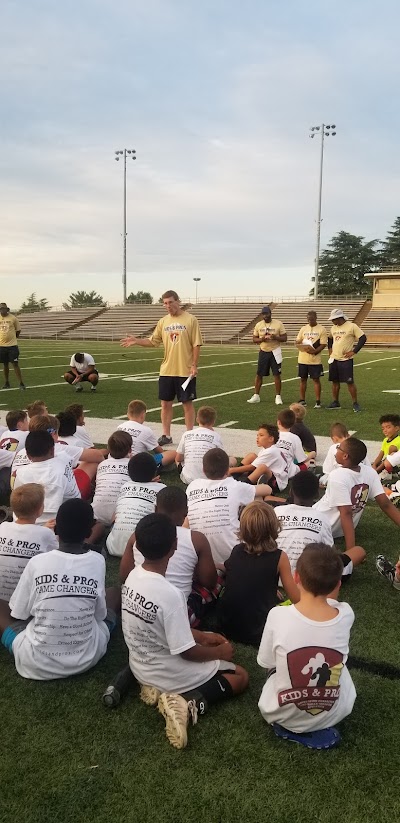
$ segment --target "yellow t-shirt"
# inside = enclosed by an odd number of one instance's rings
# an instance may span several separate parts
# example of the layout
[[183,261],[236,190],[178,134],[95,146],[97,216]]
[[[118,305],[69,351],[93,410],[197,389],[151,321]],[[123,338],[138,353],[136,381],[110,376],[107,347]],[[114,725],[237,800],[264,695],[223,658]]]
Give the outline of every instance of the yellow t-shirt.
[[389,454],[389,450],[392,446],[396,447],[399,452],[400,450],[400,432],[399,435],[395,436],[392,440],[388,440],[388,438],[384,438],[383,443],[382,441],[381,451],[386,458]]
[[363,336],[364,332],[355,324],[350,321],[346,321],[341,326],[333,325],[330,332],[330,336],[333,338],[332,355],[335,360],[344,361],[345,359],[344,354],[352,350],[355,343]]
[[153,333],[149,338],[154,346],[164,345],[165,354],[160,369],[160,376],[167,376],[188,377],[193,361],[193,347],[202,345],[202,338],[197,317],[184,311],[177,316],[167,315],[159,320]]
[[[315,327],[308,324],[301,328],[296,338],[296,343],[300,343],[313,346],[318,340],[318,344],[325,345],[327,344],[327,332],[325,328],[318,324]],[[312,355],[299,350],[298,363],[308,365],[321,365],[321,353]]]
[[[275,319],[271,319],[270,323],[266,323],[265,320],[259,321],[254,328],[253,333],[253,337],[261,337],[267,334],[283,335],[287,333],[281,321]],[[267,352],[271,352],[282,345],[279,341],[274,340],[272,341],[264,341],[260,343],[260,350]]]
[[7,347],[17,345],[16,331],[20,331],[20,324],[16,317],[9,313],[7,316],[0,316],[0,347]]

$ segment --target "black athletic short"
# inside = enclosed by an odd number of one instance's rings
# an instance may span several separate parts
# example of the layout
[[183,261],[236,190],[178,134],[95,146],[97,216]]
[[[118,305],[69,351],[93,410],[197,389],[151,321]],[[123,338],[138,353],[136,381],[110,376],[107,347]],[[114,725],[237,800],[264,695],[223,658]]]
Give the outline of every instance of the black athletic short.
[[260,377],[269,376],[271,370],[274,376],[281,375],[281,364],[278,364],[274,356],[273,352],[266,352],[260,349],[258,359],[257,375]]
[[176,397],[179,402],[183,403],[190,402],[196,399],[196,378],[192,378],[185,390],[182,389],[182,384],[186,381],[187,377],[161,376],[159,378],[159,399],[166,401],[173,401]]
[[322,364],[316,365],[311,365],[304,364],[298,363],[298,376],[302,379],[306,379],[309,377],[314,380],[316,380],[325,375],[324,373]]
[[[81,378],[81,382],[89,381],[89,377],[94,374],[98,376],[98,372],[95,368],[89,373],[85,373],[83,376],[79,375]],[[70,375],[75,379],[77,375],[72,371],[71,370],[66,373]]]
[[13,346],[4,346],[0,347],[0,363],[7,364],[11,362],[14,363],[18,362],[19,358],[19,349],[17,345]]
[[329,382],[352,384],[354,382],[353,373],[353,358],[342,361],[334,360],[333,363],[329,364]]
[[233,696],[233,690],[231,685],[224,675],[225,674],[231,674],[235,673],[236,669],[235,665],[226,661],[219,661],[219,669],[212,678],[205,683],[198,687],[198,689],[209,705],[211,705],[231,699]]

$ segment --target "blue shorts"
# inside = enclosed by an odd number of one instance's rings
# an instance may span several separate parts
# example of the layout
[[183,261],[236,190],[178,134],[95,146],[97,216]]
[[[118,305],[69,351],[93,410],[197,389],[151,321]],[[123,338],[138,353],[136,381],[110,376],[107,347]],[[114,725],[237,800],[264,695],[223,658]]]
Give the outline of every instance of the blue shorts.
[[154,459],[156,463],[157,467],[159,467],[162,465],[163,455],[162,453],[152,453],[152,455],[151,455]]

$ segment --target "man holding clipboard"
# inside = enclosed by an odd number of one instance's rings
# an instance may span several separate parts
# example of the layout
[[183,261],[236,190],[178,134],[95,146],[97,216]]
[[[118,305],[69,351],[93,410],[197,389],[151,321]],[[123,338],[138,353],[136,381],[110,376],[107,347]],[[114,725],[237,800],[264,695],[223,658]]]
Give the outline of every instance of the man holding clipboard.
[[161,364],[159,380],[159,398],[161,402],[161,420],[163,427],[163,433],[158,442],[161,447],[173,443],[170,431],[173,412],[173,402],[175,398],[183,404],[185,422],[187,430],[193,429],[195,417],[193,402],[196,397],[196,380],[198,363],[202,338],[197,318],[182,308],[178,295],[175,291],[169,290],[162,295],[163,304],[168,314],[159,320],[155,329],[149,338],[138,338],[134,336],[128,336],[121,341],[121,347],[136,345],[143,347],[153,347],[164,346],[164,358]]
[[300,398],[298,402],[302,405],[306,406],[306,396],[307,380],[309,376],[313,380],[316,400],[314,408],[318,409],[321,408],[321,385],[320,378],[323,374],[323,368],[320,354],[327,344],[328,340],[327,330],[317,322],[317,313],[313,310],[308,312],[307,317],[307,324],[300,329],[296,339],[296,345],[299,351],[298,360],[298,375],[300,378]]

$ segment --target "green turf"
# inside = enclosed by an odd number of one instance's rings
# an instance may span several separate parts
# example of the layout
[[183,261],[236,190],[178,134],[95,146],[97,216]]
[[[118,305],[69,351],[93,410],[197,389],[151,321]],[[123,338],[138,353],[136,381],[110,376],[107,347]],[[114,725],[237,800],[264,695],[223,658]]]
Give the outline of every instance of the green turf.
[[[123,350],[118,343],[89,341],[44,341],[22,340],[20,362],[27,388],[23,396],[18,389],[0,391],[0,401],[4,408],[14,407],[44,396],[53,412],[80,398],[90,410],[88,417],[111,417],[124,414],[129,399],[141,398],[152,411],[148,414],[149,421],[159,421],[159,402],[157,398],[157,379],[162,350],[132,348]],[[206,402],[215,406],[218,412],[218,424],[235,421],[234,427],[256,429],[260,421],[271,422],[276,418],[276,408],[273,402],[274,395],[271,378],[267,378],[261,395],[262,403],[252,406],[245,401],[251,396],[257,360],[257,347],[243,346],[237,347],[204,346],[200,362],[197,405]],[[308,390],[307,422],[316,435],[328,435],[330,423],[339,418],[363,438],[381,440],[379,417],[382,413],[398,410],[398,394],[385,394],[383,390],[400,388],[397,373],[400,369],[400,353],[392,350],[377,351],[365,349],[355,357],[355,372],[362,412],[359,416],[353,413],[349,394],[345,385],[341,391],[342,409],[338,412],[313,410],[314,400],[311,380]],[[112,379],[101,380],[97,394],[91,393],[86,385],[84,392],[78,395],[62,381],[61,374],[67,367],[72,352],[80,349],[88,350],[95,358],[98,369]],[[295,350],[287,348],[284,352],[282,374],[283,382],[282,394],[285,405],[298,400],[297,357]],[[328,404],[331,399],[329,383],[326,376],[323,380],[323,403]],[[174,413],[177,418],[182,416],[182,407],[178,405]],[[124,381],[123,376],[132,376],[136,378],[133,382]],[[322,356],[326,367],[327,355]]]
[[[331,752],[311,752],[276,739],[257,711],[257,702],[264,680],[254,650],[237,645],[236,659],[251,672],[249,692],[234,702],[212,709],[189,733],[189,747],[180,753],[168,745],[161,715],[132,696],[115,711],[104,710],[99,698],[115,672],[126,663],[126,653],[120,629],[111,641],[107,655],[92,672],[67,681],[43,683],[23,680],[16,674],[11,656],[0,648],[0,715],[2,719],[2,755],[0,759],[0,821],[32,823],[111,823],[190,823],[289,822],[331,823],[339,817],[354,823],[365,823],[365,819],[388,823],[398,820],[399,682],[352,668],[358,696],[352,716],[342,724],[342,746]],[[400,594],[375,572],[374,557],[383,550],[392,560],[398,559],[399,532],[374,505],[367,506],[356,536],[367,551],[367,561],[342,589],[342,598],[350,602],[356,615],[351,641],[351,655],[400,666],[399,643]],[[8,408],[43,396],[53,412],[75,398],[69,387],[61,384],[60,374],[76,344],[21,341],[21,363],[27,384],[37,385],[22,396],[17,392],[1,392],[0,401]],[[383,387],[396,388],[396,375],[391,370],[399,365],[396,353],[366,351],[356,361],[396,358],[356,369],[361,401],[366,410],[359,417],[344,409],[339,417],[365,437],[380,439],[377,417],[384,411],[397,410],[397,398],[381,394]],[[202,364],[224,363],[226,367],[200,370],[199,393],[201,397],[252,385],[256,350],[205,348]],[[155,382],[125,383],[118,378],[102,382],[97,395],[81,394],[90,417],[122,415],[130,398],[142,397],[150,407],[158,406]],[[117,344],[83,344],[94,355],[102,372],[134,374],[158,370],[159,353],[128,350],[125,360]],[[244,428],[255,428],[262,417],[272,419],[276,408],[269,402],[253,408],[244,403],[250,391],[214,400],[221,422],[235,420]],[[309,411],[308,420],[316,434],[326,434],[331,416],[326,412]],[[107,559],[109,584],[118,580],[118,560]],[[287,353],[283,377],[295,376],[295,361]],[[297,400],[295,381],[284,387],[284,400]],[[44,363],[43,368],[32,370],[28,367]],[[269,388],[262,399],[272,397]],[[149,419],[160,419],[157,411]],[[244,360],[245,365],[228,365]],[[54,381],[58,386],[43,387]]]

